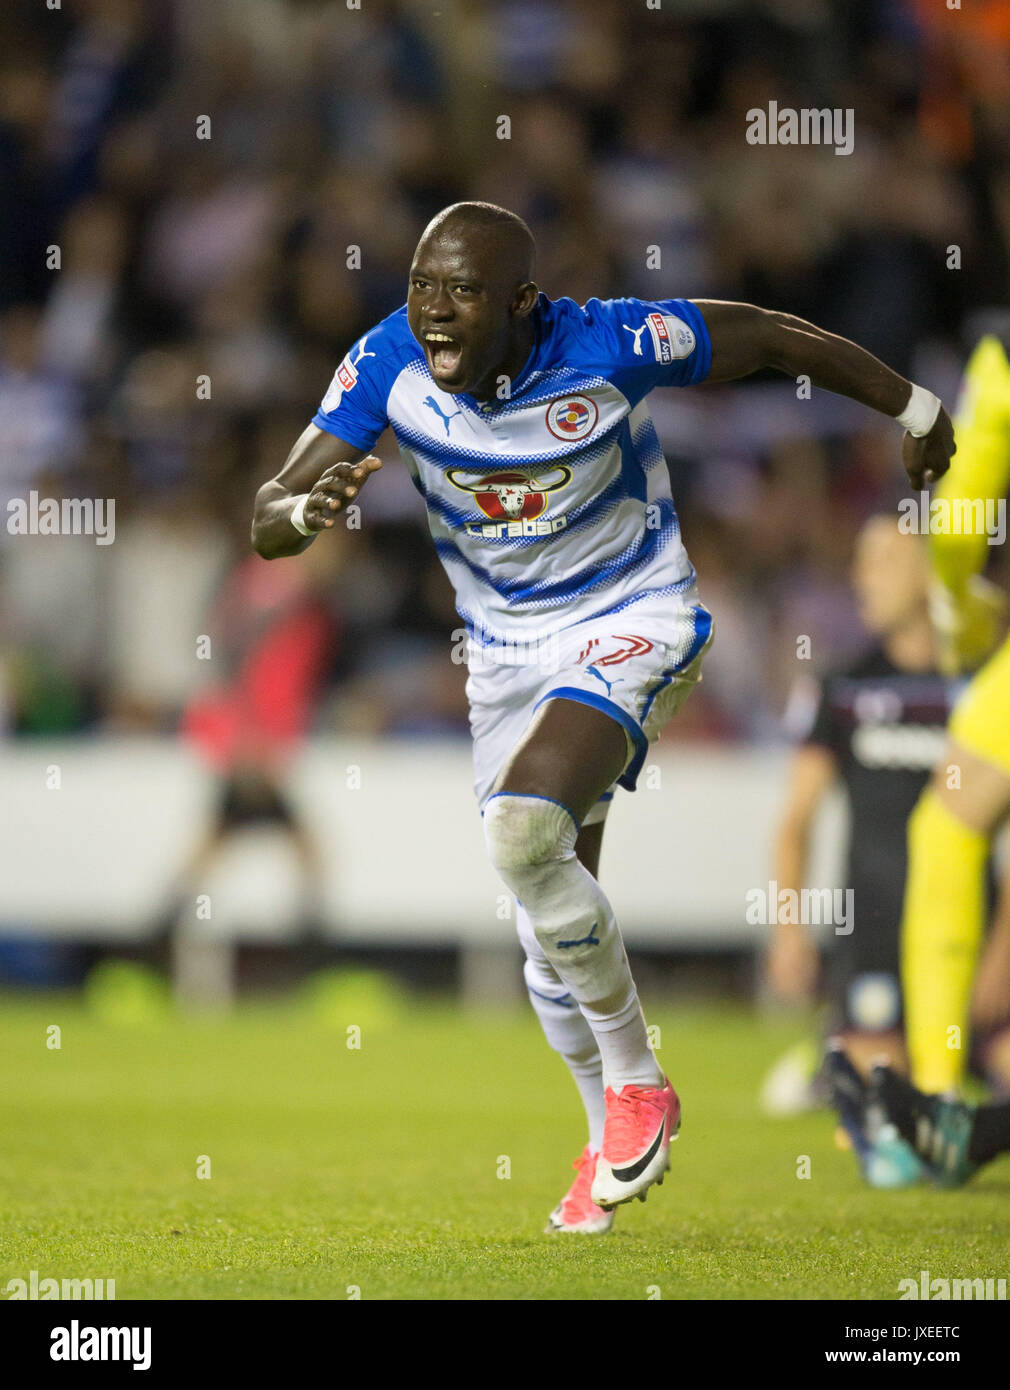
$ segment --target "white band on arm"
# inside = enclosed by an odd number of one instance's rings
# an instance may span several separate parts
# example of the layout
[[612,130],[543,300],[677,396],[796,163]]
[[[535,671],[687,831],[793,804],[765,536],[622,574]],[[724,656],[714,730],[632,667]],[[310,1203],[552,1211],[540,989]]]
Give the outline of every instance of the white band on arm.
[[304,536],[309,536],[314,534],[313,530],[305,524],[304,517],[305,508],[310,495],[306,493],[299,496],[288,518],[295,529]]
[[941,400],[932,393],[913,383],[909,399],[902,413],[896,417],[897,422],[909,433],[916,437],[923,437],[930,432],[938,416],[941,406]]

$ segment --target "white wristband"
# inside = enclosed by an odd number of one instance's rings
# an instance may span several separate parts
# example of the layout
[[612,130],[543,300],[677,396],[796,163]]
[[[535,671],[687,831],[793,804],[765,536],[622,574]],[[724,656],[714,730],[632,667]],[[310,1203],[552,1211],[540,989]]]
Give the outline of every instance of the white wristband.
[[917,385],[913,384],[908,402],[901,414],[896,417],[897,422],[909,433],[915,437],[923,437],[930,432],[938,416],[941,406],[941,400],[932,393]]
[[305,508],[310,495],[306,493],[299,496],[289,516],[290,522],[297,531],[304,536],[309,536],[314,534],[313,530],[305,524],[304,517]]

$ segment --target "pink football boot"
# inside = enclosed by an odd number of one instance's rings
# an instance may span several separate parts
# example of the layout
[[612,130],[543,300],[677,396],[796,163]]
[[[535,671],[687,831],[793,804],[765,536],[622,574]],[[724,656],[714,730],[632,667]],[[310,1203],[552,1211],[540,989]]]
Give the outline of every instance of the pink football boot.
[[590,1191],[596,1172],[598,1153],[593,1153],[587,1146],[572,1166],[577,1170],[577,1177],[569,1190],[550,1216],[546,1229],[547,1233],[568,1232],[587,1234],[601,1234],[610,1231],[615,1216],[612,1211],[605,1211],[593,1203]]
[[646,1190],[654,1183],[661,1183],[669,1165],[669,1144],[677,1136],[680,1125],[680,1101],[667,1078],[663,1089],[626,1085],[616,1092],[608,1086],[605,1093],[606,1115],[602,1147],[591,1188],[591,1200],[606,1211],[637,1196],[644,1202]]

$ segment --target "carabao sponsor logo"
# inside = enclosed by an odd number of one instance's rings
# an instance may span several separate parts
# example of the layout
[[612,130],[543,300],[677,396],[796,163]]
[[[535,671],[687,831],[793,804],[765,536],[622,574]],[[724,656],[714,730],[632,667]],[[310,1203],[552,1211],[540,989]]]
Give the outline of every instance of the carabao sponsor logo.
[[490,519],[490,523],[467,523],[467,534],[484,539],[499,539],[550,535],[564,528],[568,522],[565,516],[550,518],[542,517],[550,494],[566,486],[572,477],[572,470],[562,464],[550,469],[542,476],[529,477],[516,471],[498,472],[468,482],[465,477],[466,470],[450,467],[446,475],[452,486],[471,495],[480,511]]

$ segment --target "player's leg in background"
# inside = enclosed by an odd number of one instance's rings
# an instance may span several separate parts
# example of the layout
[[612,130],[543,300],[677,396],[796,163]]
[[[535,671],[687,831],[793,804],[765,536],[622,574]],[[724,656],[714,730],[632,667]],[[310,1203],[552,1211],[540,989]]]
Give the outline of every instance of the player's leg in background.
[[[524,976],[531,1003],[550,1047],[562,1057],[574,1079],[586,1112],[588,1131],[587,1145],[592,1153],[598,1152],[602,1142],[605,1113],[602,1061],[595,1037],[579,1005],[551,964],[541,947],[526,909],[517,901],[517,924],[519,937],[525,953]],[[575,852],[578,860],[593,877],[597,877],[604,825],[603,819],[582,828],[576,841]]]
[[974,989],[971,1014],[976,1056],[983,1075],[995,1095],[1010,1098],[1010,853],[1005,860],[992,925],[982,956]]
[[1005,1100],[981,1106],[968,1104],[952,1096],[926,1094],[887,1067],[874,1068],[873,1079],[876,1093],[885,1108],[887,1117],[907,1142],[915,1149],[933,1180],[940,1185],[950,1187],[963,1185],[983,1165],[1010,1151],[1010,1101]]
[[602,794],[621,776],[629,758],[627,735],[615,718],[592,706],[560,697],[542,703],[522,740],[499,775],[484,815],[485,835],[492,861],[500,875],[524,906],[542,953],[579,1005],[590,1026],[602,1056],[604,1087],[662,1087],[665,1081],[650,1048],[644,1018],[613,911],[594,875],[576,858],[575,845],[582,822]]
[[885,1063],[904,1075],[909,1069],[903,1028],[900,977],[899,922],[888,914],[888,919],[874,918],[863,924],[863,930],[836,937],[830,942],[826,979],[830,1010],[830,1035],[834,1043],[841,1046],[861,1076],[868,1080],[873,1064]]
[[874,1064],[886,1063],[900,1072],[907,1071],[907,1057],[902,1029],[902,1005],[899,978],[899,906],[885,894],[878,910],[875,905],[867,910],[857,931],[834,938],[829,953],[828,976],[832,1031],[822,1075],[841,1125],[835,1134],[838,1147],[851,1148],[865,1182],[874,1188],[895,1189],[917,1184],[924,1176],[921,1160],[888,1122],[868,1083]]
[[885,1061],[902,1075],[908,1071],[908,1062],[904,1039],[898,1030],[879,1033],[864,1031],[844,1032],[838,1035],[838,1040],[862,1076],[869,1077],[872,1065]]
[[985,870],[993,835],[1010,807],[1010,774],[952,738],[931,783],[910,818],[908,833],[909,863],[902,926],[902,974],[907,1036],[913,1082],[925,1092],[943,1092],[957,1088],[963,1080],[969,1040],[971,993],[983,937],[987,903]]
[[968,1146],[968,1160],[980,1166],[998,1156],[1010,1151],[1010,1100],[1004,1100],[978,1107],[975,1114]]

